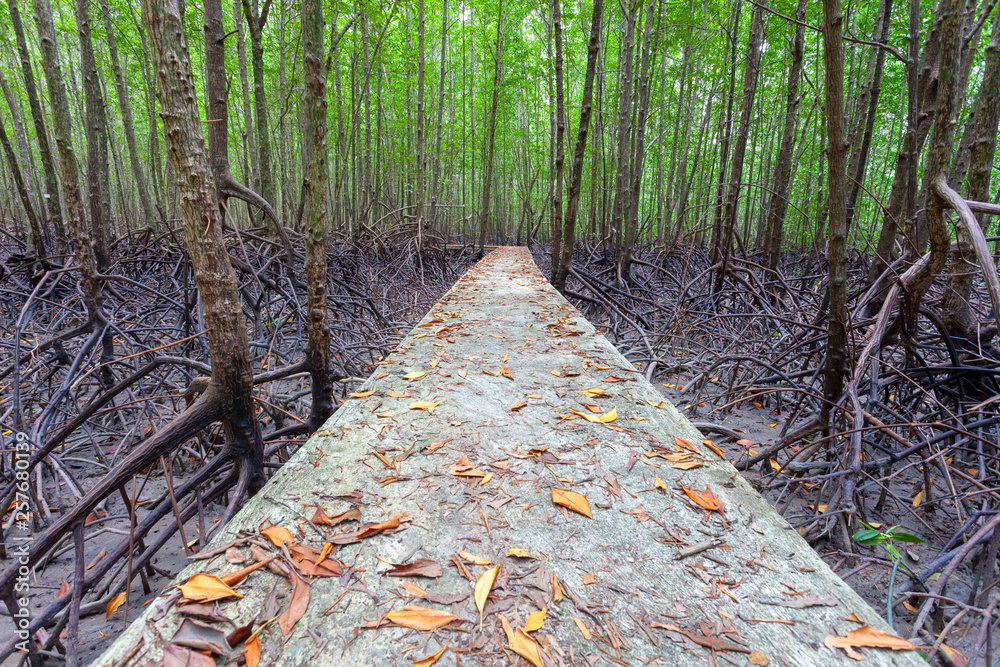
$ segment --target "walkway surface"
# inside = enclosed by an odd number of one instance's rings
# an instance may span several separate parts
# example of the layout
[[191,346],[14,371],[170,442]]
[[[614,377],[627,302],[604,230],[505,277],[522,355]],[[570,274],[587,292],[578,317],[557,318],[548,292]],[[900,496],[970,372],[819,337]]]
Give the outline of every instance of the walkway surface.
[[[889,629],[698,433],[540,274],[525,248],[499,248],[468,272],[337,412],[177,579],[184,593],[170,586],[94,665],[141,666],[165,656],[166,666],[231,664],[243,654],[249,667],[277,665],[536,665],[854,665],[850,651],[869,665],[925,665],[914,650],[837,648],[836,644],[893,643],[879,632]],[[248,575],[230,575],[257,561],[268,565]],[[225,636],[253,622],[254,637]]]

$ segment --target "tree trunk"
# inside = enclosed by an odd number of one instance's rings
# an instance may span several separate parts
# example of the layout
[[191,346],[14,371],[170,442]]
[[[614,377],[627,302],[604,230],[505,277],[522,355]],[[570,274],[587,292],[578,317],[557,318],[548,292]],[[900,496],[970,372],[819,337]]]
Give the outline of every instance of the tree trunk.
[[726,113],[721,132],[722,136],[720,150],[719,173],[715,197],[713,201],[714,213],[713,219],[712,238],[711,264],[716,265],[719,261],[722,249],[723,223],[725,209],[724,198],[726,187],[726,177],[732,130],[732,115],[736,91],[736,80],[737,44],[739,29],[739,24],[742,12],[742,0],[735,0],[735,11],[732,12],[733,24],[729,33],[730,43],[727,53],[729,68],[729,87],[726,99]]
[[634,36],[638,10],[638,0],[623,4],[626,27],[622,45],[618,118],[616,153],[616,173],[615,192],[612,208],[612,223],[616,241],[615,246],[615,262],[620,266],[623,258],[625,222],[629,210],[628,197],[630,190],[630,171],[629,166],[631,130],[631,120]]
[[494,68],[492,99],[487,126],[486,138],[484,138],[485,158],[483,181],[482,208],[480,220],[479,239],[479,252],[482,254],[486,238],[487,229],[490,219],[490,209],[494,159],[497,107],[502,74],[502,61],[504,40],[502,31],[503,21],[503,10],[504,0],[500,0],[498,7],[497,25],[495,41]]
[[424,0],[418,0],[418,57],[416,119],[416,179],[415,194],[417,233],[417,249],[419,266],[423,269],[424,223],[424,169],[426,160],[424,155],[425,123],[424,119],[425,113],[424,103],[425,97],[424,91],[425,87],[425,23]]
[[16,0],[7,0],[12,26],[15,32],[23,79],[29,103],[45,179],[45,195],[41,213],[52,223],[55,234],[56,251],[61,255],[67,253],[66,232],[64,228],[60,202],[59,185],[45,124],[44,117],[36,86],[22,21]]
[[726,273],[734,235],[738,201],[741,188],[742,175],[751,118],[756,94],[763,37],[763,14],[766,7],[766,0],[754,5],[751,22],[745,69],[740,124],[733,151],[733,159],[724,214],[719,261],[721,265],[717,269],[713,291],[720,291]]
[[29,222],[30,233],[28,250],[34,250],[36,257],[42,257],[44,253],[44,240],[39,222],[30,198],[14,151],[4,126],[2,116],[0,116],[0,141],[14,180],[16,189]]
[[443,0],[443,12],[441,34],[441,54],[439,78],[439,93],[438,102],[435,159],[432,182],[430,211],[428,218],[430,225],[434,225],[436,221],[436,212],[439,194],[439,186],[441,166],[443,112],[445,103],[446,60],[447,48],[448,0]]
[[787,211],[797,116],[800,99],[799,94],[799,83],[803,66],[804,42],[804,23],[809,0],[799,0],[795,15],[797,22],[791,55],[792,61],[789,73],[782,140],[775,166],[770,204],[765,224],[764,263],[770,270],[776,270],[779,264],[784,236],[784,224]]
[[147,186],[147,182],[138,155],[138,149],[132,110],[126,83],[119,60],[116,38],[107,0],[101,0],[101,7],[108,49],[113,71],[116,95],[118,100],[131,166],[132,174],[135,179],[136,187],[145,218],[145,224],[152,227],[154,220],[163,219],[155,209]]
[[239,468],[237,499],[260,488],[264,483],[263,445],[253,409],[252,383],[253,379],[247,334],[237,285],[223,238],[223,225],[216,182],[205,151],[205,145],[181,9],[179,0],[146,0],[143,4],[143,20],[149,34],[158,84],[157,88],[169,157],[176,175],[186,248],[200,294],[212,365],[211,383],[206,392],[220,406],[227,438],[227,447]]
[[[551,260],[550,281],[559,288],[556,284],[561,262],[563,229],[562,228],[562,197],[564,164],[565,160],[564,139],[566,130],[564,101],[562,39],[562,22],[560,0],[552,0],[552,12],[555,47],[555,61],[554,66],[556,103],[555,114],[556,134],[554,146],[555,152],[555,177],[552,196],[551,225]],[[562,279],[564,290],[565,282],[565,275]]]
[[582,181],[583,168],[592,109],[593,87],[598,56],[601,45],[601,27],[603,8],[603,0],[594,0],[593,4],[586,73],[582,94],[579,127],[573,158],[572,177],[567,193],[567,202],[565,216],[563,223],[563,241],[557,270],[551,283],[561,292],[565,290],[566,278],[571,267],[577,215]]
[[[262,10],[258,13],[256,0],[251,4],[251,0],[241,0],[251,39],[251,60],[258,149],[257,172],[260,177],[260,194],[272,207],[275,202],[274,181],[272,173],[272,158],[268,126],[267,103],[264,83],[262,34],[271,4],[271,0],[265,0]],[[220,84],[224,86],[226,82],[225,76]]]
[[53,133],[59,155],[67,220],[73,235],[75,259],[81,274],[82,289],[89,322],[92,326],[99,322],[103,322],[101,288],[97,261],[81,196],[77,163],[72,141],[72,119],[57,53],[56,33],[49,0],[34,0],[34,18],[39,39],[42,65],[47,84],[52,115]]
[[[832,407],[841,399],[847,363],[847,263],[846,138],[844,104],[844,71],[843,16],[840,0],[823,0],[823,55],[825,70],[824,82],[826,105],[828,179],[828,203],[829,236],[828,249],[829,279],[828,287],[829,301],[826,361],[824,373],[824,402],[821,412],[823,424],[829,422]],[[846,498],[847,503],[853,502],[853,498]]]

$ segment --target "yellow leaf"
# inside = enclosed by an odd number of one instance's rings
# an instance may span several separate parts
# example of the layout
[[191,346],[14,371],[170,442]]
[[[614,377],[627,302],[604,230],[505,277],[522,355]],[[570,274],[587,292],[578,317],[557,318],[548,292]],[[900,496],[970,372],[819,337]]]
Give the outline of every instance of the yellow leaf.
[[544,667],[539,646],[524,630],[519,628],[514,632],[513,641],[509,642],[512,650],[524,658],[534,667]]
[[[655,488],[666,491],[667,487],[666,483],[656,475],[655,478]],[[680,464],[675,464],[674,467],[676,467]]]
[[394,610],[387,613],[386,618],[397,625],[421,631],[431,631],[446,625],[459,617],[444,611],[413,605],[408,605],[399,610]]
[[483,566],[488,565],[492,562],[489,559],[483,558],[467,552],[463,551],[459,551],[457,554],[467,561],[473,563],[473,564]]
[[852,612],[848,617],[844,619],[858,624],[864,625],[864,622],[856,613]]
[[555,504],[592,518],[593,516],[588,499],[582,495],[573,491],[553,487],[551,490],[552,495],[552,499]]
[[597,387],[590,388],[577,392],[580,394],[590,398],[606,397],[608,393],[605,389]]
[[501,614],[502,626],[506,636],[509,644],[512,644],[514,640],[514,633],[512,628],[508,620],[505,615]]
[[514,557],[523,558],[533,559],[537,558],[528,553],[527,550],[521,547],[513,547],[508,550],[506,555],[509,557]]
[[414,410],[426,410],[432,414],[435,407],[441,403],[439,402],[421,401],[417,401],[409,404],[409,409]]
[[416,380],[421,378],[427,375],[428,371],[415,371],[406,374],[402,376],[403,379],[410,380]]
[[243,597],[226,584],[217,576],[203,573],[199,573],[194,575],[184,584],[178,586],[184,596],[185,600],[189,602],[208,602],[231,597]]
[[943,643],[940,647],[941,651],[947,656],[956,667],[966,667],[968,664],[968,658],[959,651]]
[[544,609],[531,613],[529,616],[524,629],[527,632],[535,631],[541,628],[544,622],[546,615],[546,610]]
[[612,408],[612,410],[608,412],[598,416],[597,420],[601,423],[609,423],[613,421],[617,418],[616,408]]
[[353,398],[363,398],[368,397],[374,394],[376,390],[374,389],[370,389],[372,390],[353,392],[348,395]]
[[488,596],[494,583],[499,570],[499,565],[497,565],[485,571],[480,577],[474,587],[474,598],[478,609],[480,613],[480,630],[482,630],[483,612]]
[[922,490],[917,493],[912,502],[912,507],[916,507],[920,505],[922,500],[923,491]]
[[404,591],[409,597],[421,597],[427,595],[426,591],[416,584],[406,579],[402,579],[401,584]]
[[412,394],[406,393],[399,393],[392,390],[388,390],[387,395],[393,398],[405,398],[412,397]]
[[122,591],[113,597],[108,603],[106,609],[106,620],[108,620],[121,606],[126,600],[126,592]]
[[678,469],[685,470],[693,469],[701,467],[702,465],[699,461],[681,461],[680,462],[674,463],[671,467]]
[[752,651],[749,656],[749,660],[751,664],[761,667],[765,667],[769,664],[770,660],[762,653],[757,651]]
[[437,662],[437,661],[448,647],[451,644],[449,643],[433,654],[417,660],[413,661],[414,667],[429,667]]
[[585,585],[590,585],[594,584],[596,580],[593,572],[592,572],[585,575],[582,579],[582,583]]
[[582,620],[578,617],[574,615],[574,620],[577,626],[582,634],[586,640],[591,640],[591,634],[584,624]]
[[782,470],[782,466],[774,459],[772,457],[769,461],[769,462],[771,466],[776,472],[780,472]]
[[294,543],[295,539],[289,530],[286,528],[278,526],[274,526],[261,530],[261,534],[268,538],[274,545],[280,548],[284,542]]

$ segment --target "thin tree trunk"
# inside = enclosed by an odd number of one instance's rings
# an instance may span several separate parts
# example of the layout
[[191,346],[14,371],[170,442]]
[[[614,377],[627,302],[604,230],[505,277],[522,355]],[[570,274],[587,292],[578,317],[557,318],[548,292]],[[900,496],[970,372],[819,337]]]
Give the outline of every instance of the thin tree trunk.
[[[562,197],[564,164],[565,160],[564,139],[566,130],[564,101],[562,39],[562,22],[560,0],[552,0],[552,11],[555,58],[554,66],[556,105],[555,111],[556,133],[554,146],[555,150],[555,177],[552,196],[551,225],[551,255],[550,280],[556,285],[562,257]],[[564,290],[565,275],[562,279]]]
[[483,179],[482,210],[480,218],[479,241],[479,252],[482,254],[486,239],[487,227],[490,221],[491,201],[491,190],[493,175],[497,109],[502,73],[502,62],[504,41],[502,29],[504,0],[500,0],[498,6],[497,25],[495,41],[494,68],[492,99],[487,126],[487,133],[484,139],[485,147],[485,161]]
[[16,189],[29,222],[30,233],[29,238],[28,251],[34,251],[36,257],[42,257],[44,253],[44,240],[38,218],[35,212],[26,187],[21,170],[18,164],[16,156],[4,126],[2,116],[0,116],[0,141],[14,180]]
[[443,0],[443,10],[441,34],[441,54],[439,78],[439,91],[437,115],[437,121],[435,159],[432,182],[430,211],[428,218],[431,227],[436,221],[436,212],[438,201],[440,180],[443,124],[443,113],[445,102],[446,65],[447,43],[448,11],[448,0]]
[[[563,223],[563,240],[558,267],[552,282],[556,289],[564,291],[567,276],[571,267],[577,215],[582,182],[583,168],[592,109],[593,87],[598,56],[601,49],[601,31],[603,7],[603,0],[594,0],[593,4],[588,51],[587,66],[582,94],[580,116],[577,138],[573,156],[572,176],[567,193],[567,202],[565,216]],[[597,174],[592,174],[593,179]]]
[[424,93],[425,85],[425,23],[424,0],[418,0],[418,57],[416,119],[416,181],[415,194],[417,233],[417,250],[419,266],[423,269],[424,223],[424,169],[426,160],[424,155],[425,123]]
[[[29,103],[45,179],[45,192],[42,213],[51,223],[55,232],[55,244],[57,253],[61,255],[67,252],[66,236],[60,202],[59,183],[56,174],[54,161],[48,139],[43,113],[36,86],[22,21],[16,0],[7,0],[12,26],[15,32],[23,80]],[[58,63],[53,53],[53,63]]]
[[615,261],[619,266],[623,258],[625,222],[629,210],[628,197],[630,190],[630,171],[629,166],[631,130],[631,120],[634,36],[638,10],[638,0],[634,0],[631,4],[623,4],[626,27],[622,45],[617,136],[616,153],[616,171],[615,194],[612,206],[612,221],[616,238],[615,251]]
[[[260,194],[272,207],[275,202],[275,190],[272,172],[272,158],[268,126],[267,103],[264,81],[262,32],[267,20],[272,0],[264,0],[263,8],[258,12],[256,0],[251,4],[251,0],[241,0],[251,39],[251,59],[258,151],[257,169],[260,179]],[[224,77],[221,85],[225,85]]]

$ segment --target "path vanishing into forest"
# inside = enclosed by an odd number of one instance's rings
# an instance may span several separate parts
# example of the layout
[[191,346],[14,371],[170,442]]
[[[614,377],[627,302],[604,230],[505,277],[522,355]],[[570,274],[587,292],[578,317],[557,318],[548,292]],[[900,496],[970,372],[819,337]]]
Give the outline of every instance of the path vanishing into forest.
[[94,665],[126,667],[165,657],[165,664],[210,667],[244,655],[248,666],[321,664],[558,665],[854,665],[848,654],[860,650],[868,666],[924,664],[820,558],[657,390],[542,277],[525,248],[499,248],[466,274],[352,397],[289,461],[178,578],[142,615]]

